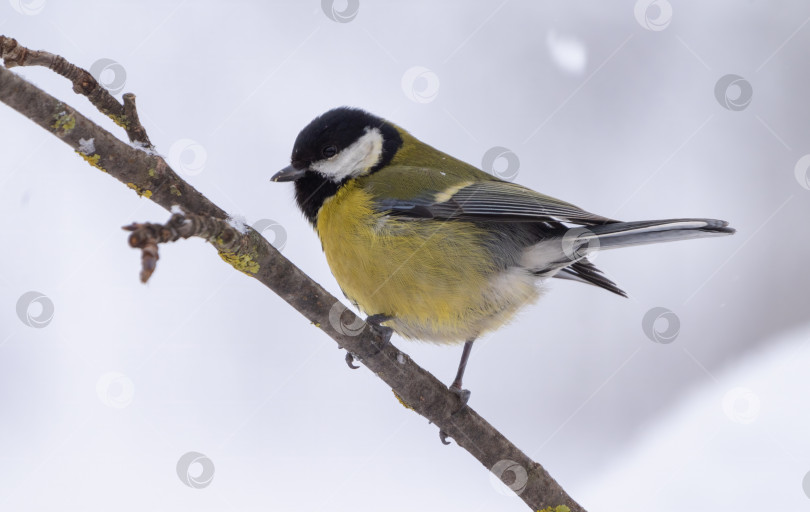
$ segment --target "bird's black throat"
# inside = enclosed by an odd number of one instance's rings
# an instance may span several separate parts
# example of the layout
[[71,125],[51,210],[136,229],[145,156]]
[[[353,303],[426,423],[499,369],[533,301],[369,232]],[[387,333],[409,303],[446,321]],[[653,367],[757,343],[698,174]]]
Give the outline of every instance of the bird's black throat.
[[[389,164],[403,144],[403,139],[396,126],[378,117],[361,110],[342,107],[326,113],[315,120],[299,134],[293,154],[293,165],[309,166],[316,158],[316,149],[330,143],[337,145],[340,150],[346,147],[363,135],[368,129],[375,128],[379,130],[383,140],[380,157],[376,164],[369,170],[369,174],[377,172]],[[338,182],[333,181],[320,173],[311,170],[295,181],[296,202],[313,227],[317,227],[318,213],[326,200],[336,194],[340,188],[354,177],[348,177]]]
[[338,183],[328,179],[319,173],[312,171],[308,171],[302,177],[295,181],[295,191],[296,201],[299,207],[309,222],[315,227],[317,226],[317,217],[320,209],[326,200],[336,194],[339,189],[348,179],[348,178]]

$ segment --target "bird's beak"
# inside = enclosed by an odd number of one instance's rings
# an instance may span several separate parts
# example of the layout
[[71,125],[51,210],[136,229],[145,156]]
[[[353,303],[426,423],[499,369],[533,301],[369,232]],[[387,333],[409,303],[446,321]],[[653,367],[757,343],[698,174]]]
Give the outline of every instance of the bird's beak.
[[280,171],[275,174],[271,177],[271,181],[276,182],[285,182],[294,181],[303,176],[307,169],[297,169],[292,166],[287,166]]

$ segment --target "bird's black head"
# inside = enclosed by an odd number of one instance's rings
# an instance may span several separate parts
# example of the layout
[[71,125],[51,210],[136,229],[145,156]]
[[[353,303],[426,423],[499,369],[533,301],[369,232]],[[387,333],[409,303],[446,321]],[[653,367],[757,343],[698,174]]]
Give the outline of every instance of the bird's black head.
[[340,107],[329,111],[316,118],[300,132],[295,142],[290,165],[272,177],[272,181],[295,181],[297,203],[313,226],[317,221],[317,213],[325,200],[335,194],[341,185],[351,179],[374,172],[388,164],[402,144],[402,139],[396,127],[383,119],[359,109]]

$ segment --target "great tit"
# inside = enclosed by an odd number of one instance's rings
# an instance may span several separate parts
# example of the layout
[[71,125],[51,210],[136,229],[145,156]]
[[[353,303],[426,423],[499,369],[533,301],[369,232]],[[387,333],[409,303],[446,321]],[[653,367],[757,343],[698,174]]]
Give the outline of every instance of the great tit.
[[359,109],[342,107],[323,113],[302,130],[295,141],[290,164],[272,177],[273,182],[294,182],[296,203],[318,234],[330,269],[347,298],[369,316],[368,321],[391,328],[403,337],[444,344],[465,343],[459,368],[450,389],[464,397],[462,378],[473,341],[505,324],[523,307],[538,300],[544,279],[556,277],[592,284],[622,296],[627,295],[589,261],[587,255],[596,250],[735,233],[726,221],[694,218],[624,222],[590,213],[568,203],[498,178],[425,144],[397,125]]

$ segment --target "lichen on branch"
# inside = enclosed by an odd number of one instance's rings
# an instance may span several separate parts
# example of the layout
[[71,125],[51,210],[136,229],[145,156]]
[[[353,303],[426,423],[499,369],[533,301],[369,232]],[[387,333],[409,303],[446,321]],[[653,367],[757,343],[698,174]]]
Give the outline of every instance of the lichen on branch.
[[45,67],[66,78],[71,81],[75,93],[85,95],[98,110],[112,119],[115,123],[124,128],[131,142],[136,142],[149,149],[153,148],[145,129],[140,123],[135,106],[135,96],[129,92],[123,96],[123,104],[118,102],[88,71],[71,63],[61,56],[45,51],[31,50],[19,44],[15,39],[0,35],[0,57],[7,69],[19,66],[38,66]]
[[140,275],[141,281],[146,283],[156,269],[157,260],[159,259],[158,244],[196,237],[202,238],[214,245],[223,259],[238,270],[250,276],[258,271],[260,267],[257,261],[257,254],[246,227],[235,227],[232,222],[213,217],[191,214],[174,213],[166,224],[144,223],[134,223],[121,228],[131,232],[128,240],[131,247],[142,249],[142,269]]

